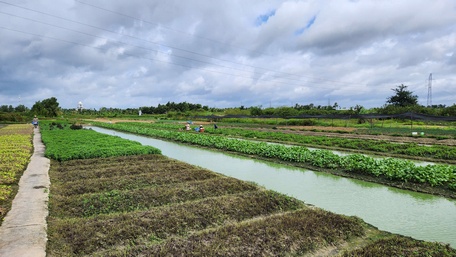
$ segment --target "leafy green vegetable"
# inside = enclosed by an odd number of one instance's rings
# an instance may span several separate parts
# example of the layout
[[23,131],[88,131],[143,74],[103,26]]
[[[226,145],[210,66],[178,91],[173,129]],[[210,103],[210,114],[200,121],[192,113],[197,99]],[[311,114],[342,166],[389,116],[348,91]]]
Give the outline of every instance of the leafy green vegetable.
[[75,159],[84,159],[100,157],[121,156],[143,154],[161,154],[160,150],[151,146],[144,146],[137,142],[128,140],[115,136],[107,135],[96,132],[92,130],[48,129],[48,127],[42,125],[42,138],[43,142],[46,146],[45,156],[60,161]]

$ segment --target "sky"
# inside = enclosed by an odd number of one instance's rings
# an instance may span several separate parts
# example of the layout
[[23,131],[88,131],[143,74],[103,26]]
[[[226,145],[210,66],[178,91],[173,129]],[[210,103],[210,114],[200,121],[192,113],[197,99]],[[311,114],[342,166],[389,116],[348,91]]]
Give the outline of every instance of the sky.
[[382,107],[398,86],[403,84],[418,97],[418,103],[425,106],[429,103],[450,106],[456,103],[456,1],[452,0],[293,0],[216,0],[165,0],[0,0],[0,105],[24,105],[30,108],[36,102],[55,96],[62,108],[76,108],[80,101],[88,109],[110,108],[135,108],[160,104],[186,102],[218,108],[241,107],[274,107],[314,104],[324,106],[337,104],[341,109],[360,105],[366,108]]

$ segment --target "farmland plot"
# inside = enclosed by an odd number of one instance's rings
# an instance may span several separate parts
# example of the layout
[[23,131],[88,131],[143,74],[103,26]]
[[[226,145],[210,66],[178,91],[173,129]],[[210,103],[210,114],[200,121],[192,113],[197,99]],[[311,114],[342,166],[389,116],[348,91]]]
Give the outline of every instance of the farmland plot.
[[[448,246],[435,243],[428,243],[380,231],[357,218],[334,214],[308,205],[298,200],[260,187],[251,183],[244,182],[168,158],[159,154],[149,154],[80,159],[74,158],[72,147],[81,147],[75,143],[61,150],[65,160],[51,162],[50,174],[51,182],[49,207],[47,256],[290,256],[325,252],[344,253],[348,256],[364,256],[371,251],[381,249],[378,256],[383,256],[381,251],[399,255],[410,252],[435,254],[441,256],[453,256],[456,251]],[[66,133],[67,137],[80,134]],[[50,140],[47,144],[60,144]],[[355,251],[364,251],[362,255]]]
[[[158,250],[180,237],[195,236],[207,229],[224,231],[236,223],[244,223],[242,227],[260,223],[280,222],[284,216],[297,223],[286,225],[293,227],[301,222],[307,222],[312,215],[316,215],[315,219],[338,220],[341,230],[336,233],[329,231],[318,233],[326,233],[329,238],[325,241],[323,237],[316,236],[311,245],[304,244],[298,248],[311,250],[320,245],[339,242],[352,236],[358,236],[364,234],[364,229],[358,219],[340,216],[321,211],[309,210],[304,203],[286,196],[262,189],[257,186],[178,162],[159,155],[145,155],[126,158],[121,156],[122,162],[117,157],[102,159],[98,162],[87,160],[92,168],[88,170],[78,170],[75,163],[85,166],[85,161],[79,160],[59,163],[53,162],[51,166],[51,191],[49,227],[49,255],[60,256],[70,253],[77,255],[136,253]],[[143,169],[143,173],[133,175],[143,179],[131,180],[131,167],[152,167],[151,170]],[[107,178],[96,176],[105,172],[109,168],[124,172]],[[88,193],[84,190],[79,192],[72,189],[91,187],[96,184],[101,185]],[[260,253],[268,248],[278,247],[264,245],[265,249],[251,249]],[[67,178],[73,174],[78,173],[73,181]],[[290,251],[286,246],[277,253]],[[282,237],[286,236],[287,231],[281,231]],[[148,177],[147,183],[143,183],[145,177]],[[111,167],[107,167],[106,163],[111,163]],[[235,225],[231,230],[237,230]],[[142,245],[139,248],[132,245]],[[268,221],[263,219],[268,216]],[[272,226],[268,229],[274,230]]]
[[0,206],[0,220],[2,220],[11,207],[11,203],[17,191],[19,179],[26,168],[33,150],[32,139],[32,133],[33,131],[32,126],[23,124],[19,125],[10,125],[0,128]]
[[199,133],[190,133],[173,130],[151,128],[149,124],[125,123],[112,124],[102,123],[96,123],[97,126],[170,140],[233,152],[262,159],[274,160],[314,170],[323,171],[343,176],[358,178],[369,181],[415,191],[445,196],[451,198],[456,198],[456,165],[436,165],[418,166],[407,160],[391,158],[377,159],[359,154],[355,154],[344,156],[339,156],[327,150],[310,150],[301,146],[288,147],[283,145],[273,145],[262,142],[255,142]]

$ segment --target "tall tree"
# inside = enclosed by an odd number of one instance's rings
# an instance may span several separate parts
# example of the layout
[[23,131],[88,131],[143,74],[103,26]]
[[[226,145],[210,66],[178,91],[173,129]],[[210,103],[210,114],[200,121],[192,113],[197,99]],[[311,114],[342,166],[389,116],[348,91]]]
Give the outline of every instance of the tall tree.
[[45,99],[41,101],[36,102],[32,107],[31,112],[35,114],[36,115],[40,115],[48,117],[57,117],[60,110],[59,105],[56,98],[54,97],[50,97],[52,98]]
[[403,107],[408,106],[417,105],[418,103],[418,96],[414,95],[412,91],[407,90],[407,86],[406,86],[402,84],[395,89],[391,89],[396,93],[394,95],[387,98],[387,103],[391,104],[391,105]]

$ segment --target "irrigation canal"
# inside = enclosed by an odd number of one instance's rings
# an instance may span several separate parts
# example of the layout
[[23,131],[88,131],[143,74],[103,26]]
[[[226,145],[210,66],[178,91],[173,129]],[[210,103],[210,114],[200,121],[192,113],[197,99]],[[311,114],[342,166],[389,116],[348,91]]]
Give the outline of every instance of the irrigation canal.
[[266,188],[283,193],[308,203],[335,213],[357,216],[382,230],[413,237],[417,239],[447,243],[456,248],[456,200],[398,189],[376,184],[293,167],[256,160],[229,154],[136,135],[95,127],[90,127],[94,130],[102,133],[119,136],[161,149],[163,155],[246,181],[252,181]]

